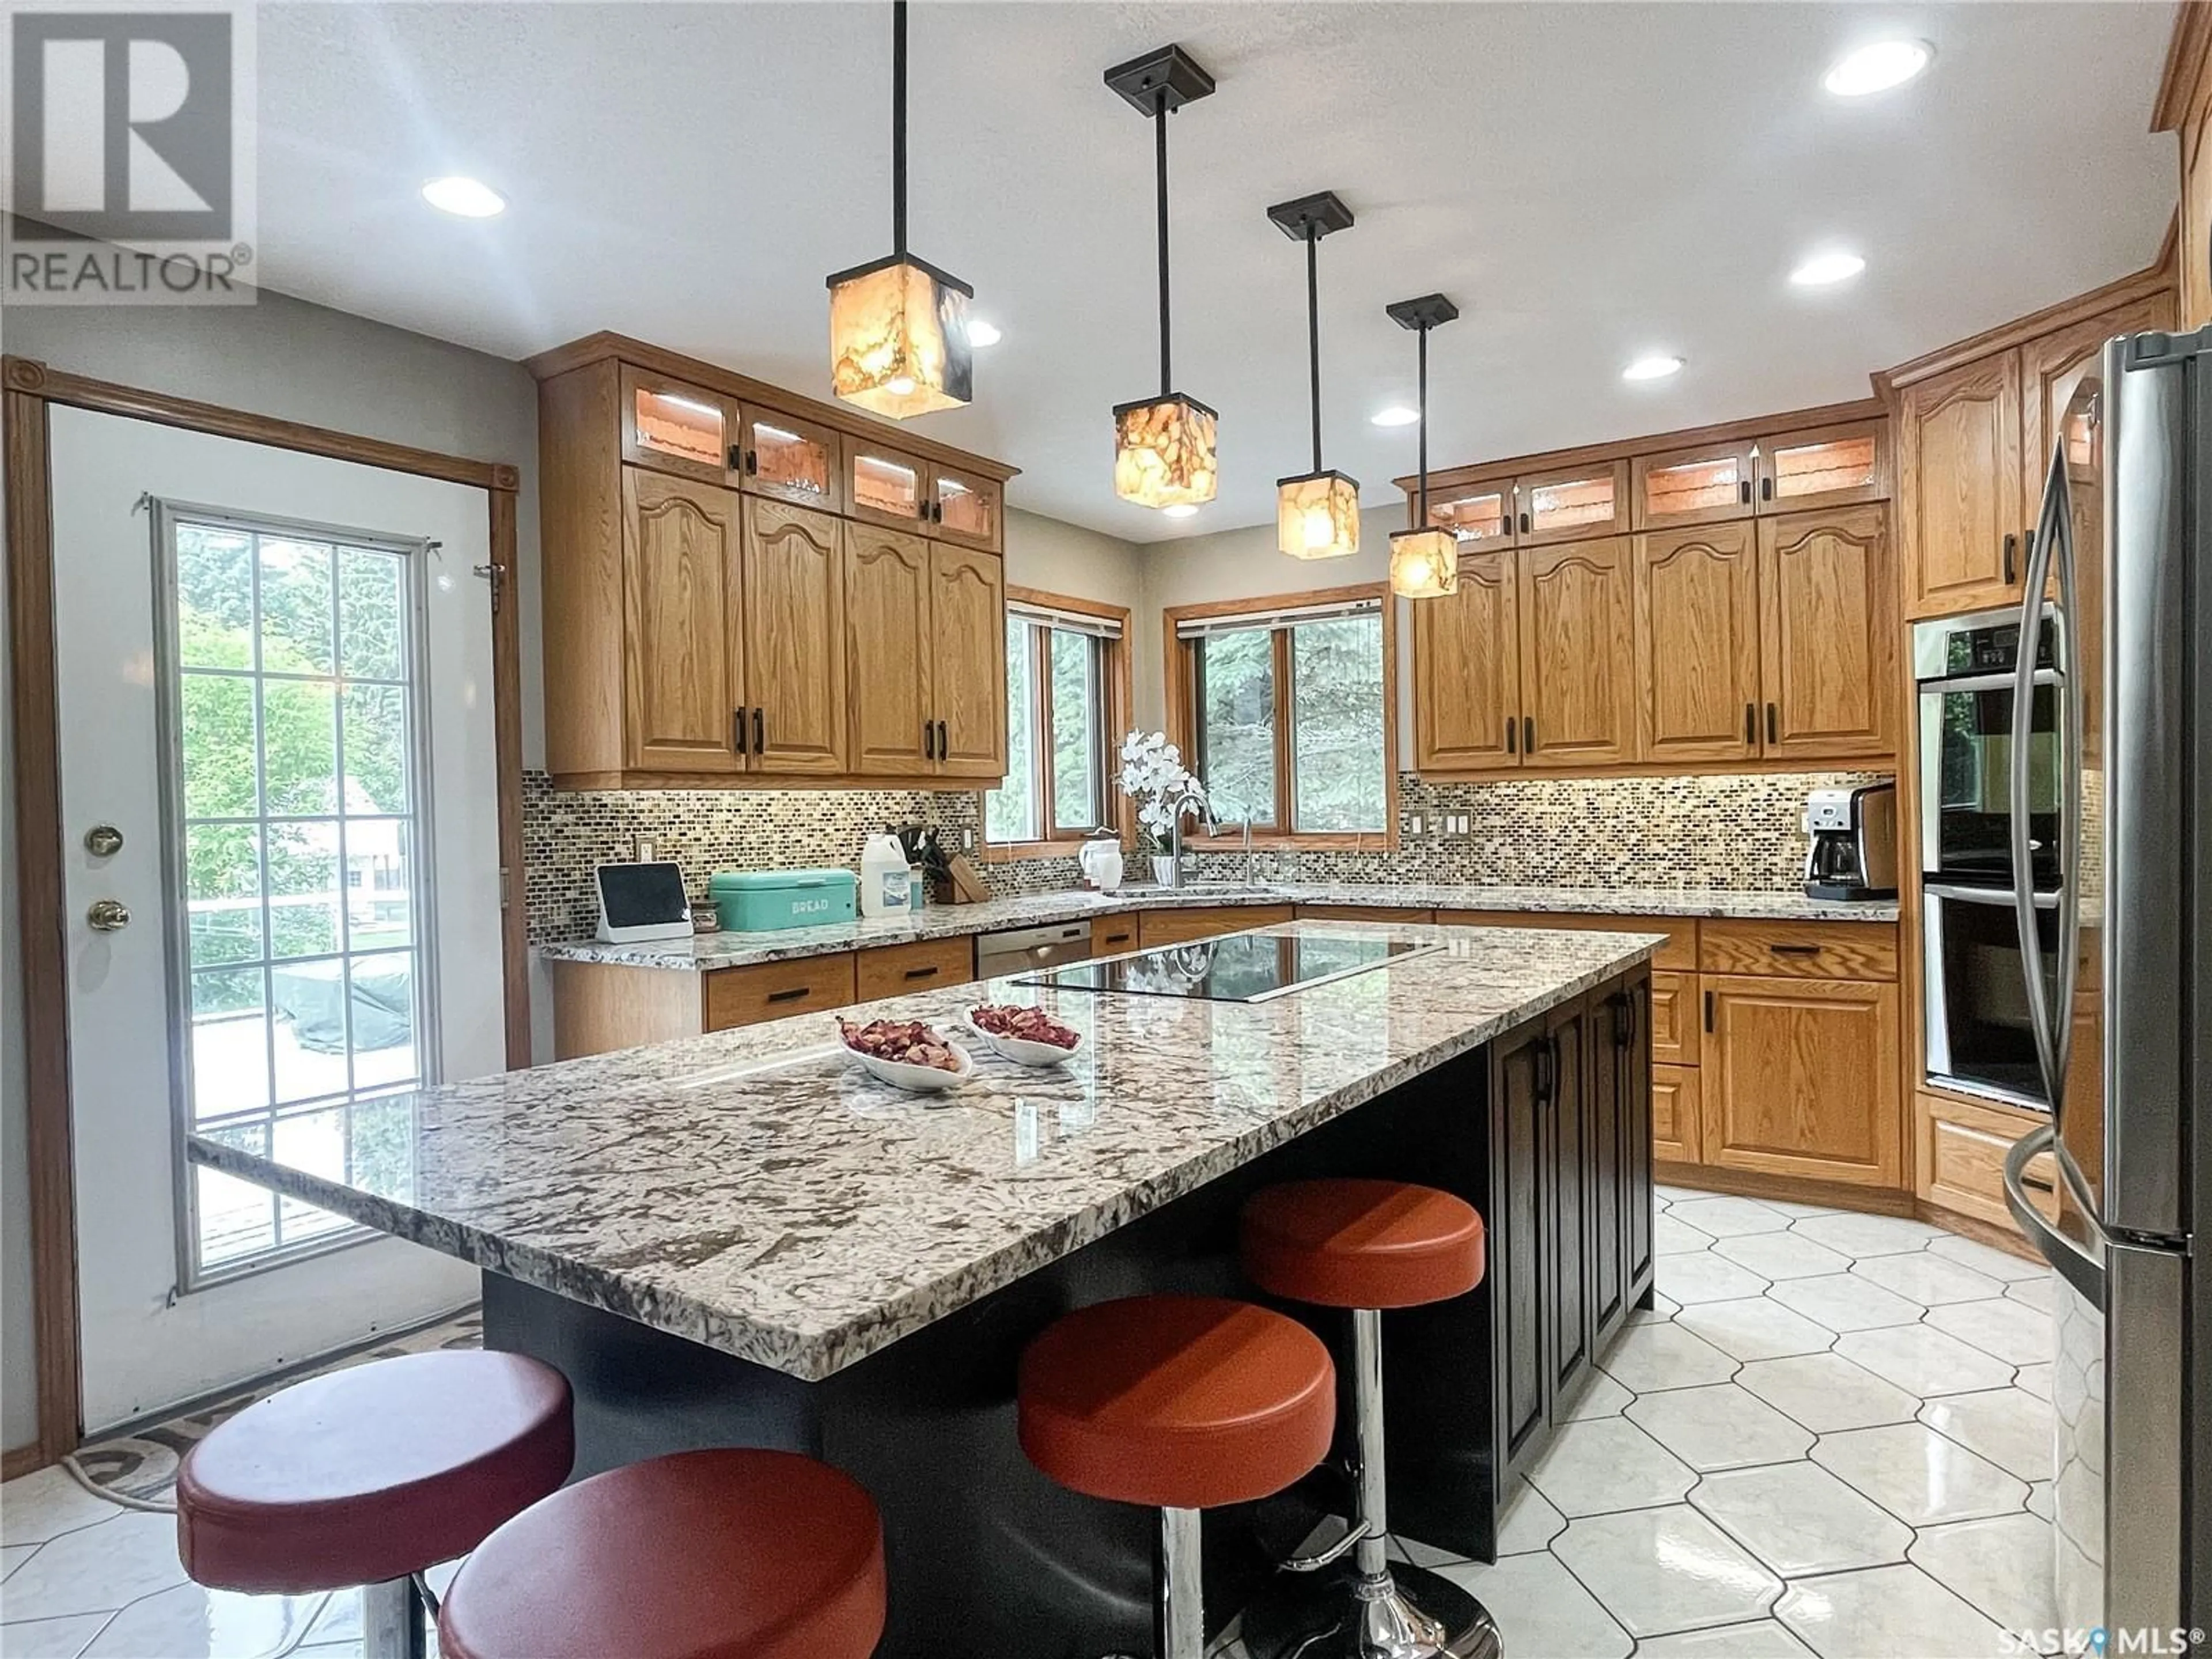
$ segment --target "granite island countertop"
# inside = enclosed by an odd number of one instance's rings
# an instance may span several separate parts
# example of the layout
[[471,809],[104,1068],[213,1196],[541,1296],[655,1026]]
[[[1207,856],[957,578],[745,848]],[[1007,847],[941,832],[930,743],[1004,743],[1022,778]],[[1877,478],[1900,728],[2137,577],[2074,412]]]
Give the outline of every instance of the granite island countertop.
[[1796,892],[1663,887],[1603,887],[1385,884],[1242,883],[1188,885],[1179,889],[1128,887],[1111,895],[1079,889],[959,905],[933,905],[915,915],[764,933],[720,933],[669,941],[622,945],[583,939],[538,945],[542,958],[701,971],[1158,908],[1311,905],[1640,916],[1895,923],[1899,913],[1896,902],[1847,902],[1812,899]]
[[[1310,921],[1269,927],[1271,934],[1383,933],[1438,949],[1253,1005],[1031,988],[992,981],[994,999],[1041,1002],[1085,1037],[1071,1062],[1042,1073],[1014,1066],[976,1044],[976,1075],[950,1097],[918,1097],[879,1084],[849,1061],[823,1013],[353,1103],[355,1145],[392,1148],[343,1181],[278,1162],[214,1133],[190,1137],[191,1159],[514,1279],[805,1380],[818,1380],[1645,960],[1662,941],[1656,935]],[[866,1005],[868,1016],[953,1021],[983,993],[975,985]]]

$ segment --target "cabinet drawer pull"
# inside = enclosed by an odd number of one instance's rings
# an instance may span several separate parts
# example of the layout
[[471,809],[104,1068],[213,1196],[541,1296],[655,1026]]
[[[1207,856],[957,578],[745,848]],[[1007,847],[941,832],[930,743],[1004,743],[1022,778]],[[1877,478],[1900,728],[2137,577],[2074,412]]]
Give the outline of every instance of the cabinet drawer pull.
[[1824,947],[1817,944],[1785,943],[1775,942],[1769,945],[1770,951],[1776,954],[1812,957],[1819,955]]
[[2016,534],[2008,533],[2002,538],[2002,580],[2008,586],[2016,580],[2016,558],[2019,539]]
[[765,754],[763,709],[757,707],[752,709],[751,719],[754,752],[757,756]]
[[2055,1188],[2051,1179],[2029,1175],[2022,1175],[2021,1185],[2030,1189],[2045,1194],[2054,1194]]
[[1517,722],[1514,717],[1507,716],[1504,722],[1504,740],[1505,752],[1511,756],[1517,751]]
[[934,977],[941,971],[939,964],[921,967],[909,968],[904,971],[903,977],[906,981],[912,981]]
[[747,710],[742,707],[733,712],[733,747],[736,753],[743,756],[748,752],[747,731]]
[[1770,701],[1765,707],[1766,742],[1771,745],[1778,742],[1778,704]]
[[768,1004],[779,1004],[805,998],[811,994],[811,986],[802,986],[776,990],[769,994],[765,1000]]
[[1708,1034],[1715,1030],[1716,992],[1707,989],[1703,995],[1704,1029]]

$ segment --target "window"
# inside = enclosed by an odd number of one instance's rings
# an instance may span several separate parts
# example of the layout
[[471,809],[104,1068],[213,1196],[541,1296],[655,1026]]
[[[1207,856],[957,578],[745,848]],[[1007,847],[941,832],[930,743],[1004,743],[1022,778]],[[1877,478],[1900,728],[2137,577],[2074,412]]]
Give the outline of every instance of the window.
[[[165,717],[179,772],[168,823],[184,914],[174,1012],[184,1060],[181,1111],[190,1127],[343,1180],[406,1150],[354,1117],[353,1101],[423,1083],[428,1041],[419,702],[418,545],[181,514],[166,519],[174,632],[166,642]],[[190,1169],[186,1206],[189,1279],[228,1276],[336,1242],[358,1231],[340,1217],[203,1169]]]
[[1113,759],[1127,716],[1126,610],[1018,589],[1010,595],[1007,616],[1008,696],[1008,775],[1003,785],[983,797],[986,840],[1004,848],[1074,841],[1118,822],[1120,805],[1112,787]]
[[1334,590],[1267,600],[1177,608],[1167,613],[1179,647],[1170,676],[1170,712],[1208,794],[1215,823],[1286,837],[1318,838],[1388,836],[1395,816],[1395,698],[1390,683],[1391,617],[1387,592],[1378,586]]

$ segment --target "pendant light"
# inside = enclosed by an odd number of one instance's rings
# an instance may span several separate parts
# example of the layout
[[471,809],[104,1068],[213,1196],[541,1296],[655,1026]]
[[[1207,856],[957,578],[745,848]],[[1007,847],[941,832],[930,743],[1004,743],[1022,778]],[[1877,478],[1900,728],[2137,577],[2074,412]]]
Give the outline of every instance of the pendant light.
[[1113,410],[1115,428],[1115,490],[1121,498],[1152,508],[1192,507],[1213,500],[1218,489],[1217,411],[1174,390],[1171,369],[1168,191],[1168,117],[1173,111],[1214,92],[1214,79],[1177,46],[1171,45],[1107,70],[1104,82],[1155,123],[1161,389],[1158,397],[1117,405]]
[[894,0],[892,129],[893,252],[885,258],[833,274],[829,278],[833,391],[837,398],[897,420],[966,404],[972,398],[972,367],[966,312],[974,291],[968,283],[909,254],[907,244],[907,0]]
[[1431,526],[1428,521],[1427,472],[1427,334],[1430,329],[1458,318],[1457,306],[1438,293],[1387,306],[1387,313],[1402,327],[1416,331],[1419,337],[1419,483],[1409,527],[1390,536],[1389,582],[1394,594],[1414,599],[1444,597],[1457,592],[1457,539],[1449,531]]
[[1318,315],[1317,247],[1322,237],[1352,227],[1353,215],[1333,192],[1325,191],[1268,208],[1268,218],[1291,238],[1304,242],[1306,250],[1312,462],[1311,472],[1278,480],[1279,550],[1295,558],[1314,560],[1356,555],[1359,543],[1359,486],[1354,478],[1322,466]]

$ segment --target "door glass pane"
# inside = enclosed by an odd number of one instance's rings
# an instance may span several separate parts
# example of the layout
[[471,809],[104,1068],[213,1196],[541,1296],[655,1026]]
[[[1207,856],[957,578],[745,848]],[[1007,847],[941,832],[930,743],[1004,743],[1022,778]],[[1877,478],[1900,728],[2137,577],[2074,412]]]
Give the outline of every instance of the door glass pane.
[[1379,831],[1384,828],[1385,786],[1382,629],[1380,617],[1356,617],[1298,625],[1291,629],[1291,695],[1294,793],[1292,829],[1303,832]]
[[832,458],[829,444],[818,436],[810,435],[759,419],[751,427],[750,471],[760,483],[789,493],[805,494],[826,500],[830,495]]
[[413,953],[403,951],[380,954],[356,955],[349,958],[349,1016],[356,1090],[379,1087],[408,1080],[418,1075],[413,1024],[415,997]]
[[262,672],[330,674],[335,667],[331,548],[327,544],[263,537],[259,542],[260,585],[258,596]]
[[1613,476],[1609,473],[1590,478],[1555,482],[1534,486],[1528,492],[1528,510],[1532,530],[1541,531],[1612,523],[1616,516]]
[[344,673],[351,679],[398,680],[404,674],[402,640],[404,568],[401,556],[379,550],[347,547],[341,550],[339,563],[341,648]]
[[1200,773],[1214,820],[1273,825],[1276,795],[1274,677],[1272,630],[1241,629],[1207,635],[1196,641],[1200,695],[1198,742]]
[[343,695],[344,785],[342,810],[348,816],[405,813],[409,805],[408,694],[404,685],[347,684]]
[[275,963],[269,976],[276,1023],[273,1036],[275,1098],[278,1104],[344,1094],[349,1087],[349,1030],[351,1011],[346,994],[345,964],[342,957],[328,957],[318,960]]
[[1645,514],[1651,518],[1743,505],[1749,500],[1743,486],[1748,482],[1743,458],[1731,453],[1651,468],[1645,473]]
[[265,679],[260,683],[263,757],[269,811],[289,815],[335,813],[338,803],[335,689],[331,681]]
[[633,410],[635,441],[638,447],[714,467],[724,466],[726,459],[726,418],[724,410],[706,394],[687,395],[680,392],[641,386],[636,390]]
[[191,818],[252,817],[259,812],[256,680],[245,675],[212,674],[185,671],[180,677],[179,707],[185,812]]
[[979,539],[990,539],[994,531],[993,501],[983,491],[966,483],[939,473],[935,481],[939,516],[938,521],[946,530]]
[[1008,690],[1008,773],[1001,787],[985,793],[986,839],[1004,843],[1040,840],[1036,761],[1040,709],[1036,693],[1031,625],[1011,616],[1006,623]]
[[404,818],[357,818],[345,823],[345,908],[349,948],[355,951],[393,948],[414,943],[411,824]]
[[914,466],[878,455],[856,452],[853,466],[853,498],[855,505],[907,520],[919,520],[921,498],[921,477]]
[[[201,1166],[193,1166],[199,1254],[204,1268],[224,1267],[276,1249],[276,1195],[270,1190]],[[265,1155],[268,1143],[266,1128],[256,1126],[228,1132],[223,1138],[247,1152]]]
[[1876,441],[1870,433],[1808,443],[1782,446],[1774,450],[1771,462],[1775,497],[1781,500],[1823,494],[1833,490],[1869,488],[1875,482]]
[[[277,1117],[273,1127],[273,1156],[282,1163],[334,1181],[343,1181],[347,1177],[345,1109],[340,1107]],[[349,1224],[342,1218],[291,1197],[279,1196],[278,1207],[279,1245],[293,1244],[344,1229]]]
[[1507,495],[1503,487],[1494,487],[1441,499],[1431,495],[1429,517],[1432,526],[1452,530],[1462,540],[1480,540],[1503,537],[1510,527],[1507,519]]
[[253,543],[251,536],[214,526],[186,525],[178,527],[178,567],[179,661],[182,666],[249,669],[253,665]]
[[264,969],[258,965],[195,973],[191,976],[191,1046],[194,1085],[193,1108],[196,1124],[270,1103],[270,1080],[264,1004]]
[[253,823],[199,823],[188,828],[185,837],[185,872],[190,957],[194,968],[240,961],[259,961],[264,954],[260,831]]
[[1054,828],[1086,832],[1103,822],[1097,641],[1084,635],[1053,629],[1049,635]]
[[331,954],[342,949],[339,830],[335,823],[271,820],[267,826],[270,951],[274,958]]

